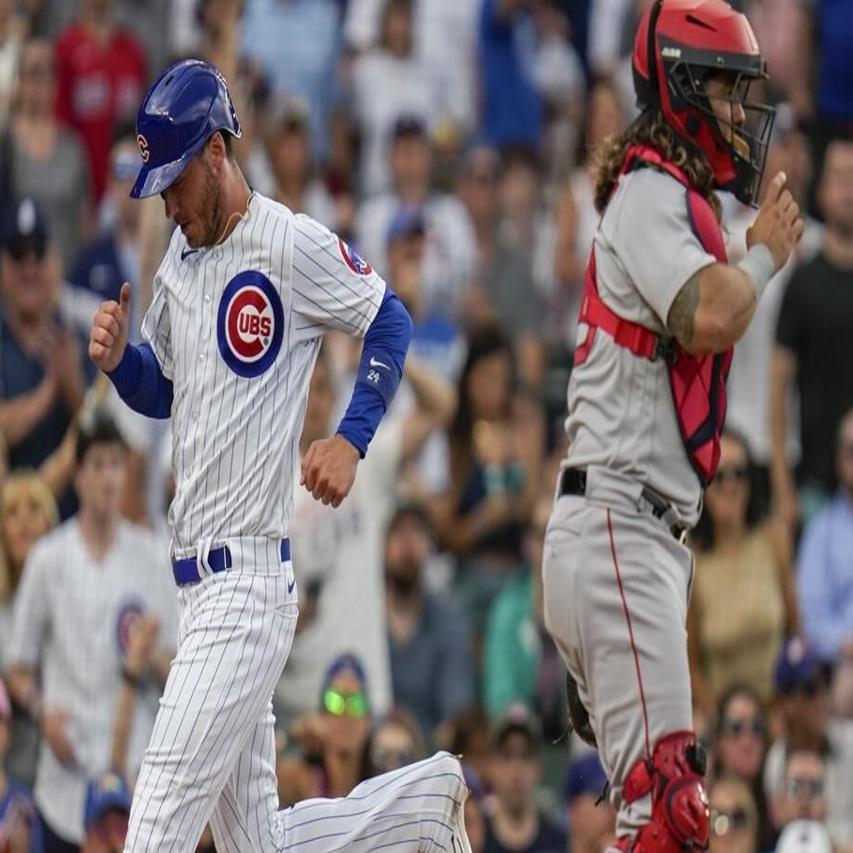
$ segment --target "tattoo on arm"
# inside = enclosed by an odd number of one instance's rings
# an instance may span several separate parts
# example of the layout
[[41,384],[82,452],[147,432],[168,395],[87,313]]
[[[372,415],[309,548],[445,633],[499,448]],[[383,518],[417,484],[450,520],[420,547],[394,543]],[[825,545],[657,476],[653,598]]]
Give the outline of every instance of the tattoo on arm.
[[667,326],[669,330],[678,341],[684,345],[691,345],[694,333],[694,321],[699,302],[699,272],[691,277],[678,293],[670,309]]

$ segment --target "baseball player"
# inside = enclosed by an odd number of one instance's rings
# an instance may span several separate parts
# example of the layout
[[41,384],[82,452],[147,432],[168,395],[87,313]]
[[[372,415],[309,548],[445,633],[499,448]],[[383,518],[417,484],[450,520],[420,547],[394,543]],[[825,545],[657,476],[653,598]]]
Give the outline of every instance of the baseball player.
[[543,571],[547,625],[568,667],[573,722],[598,746],[611,786],[611,799],[618,812],[616,850],[665,853],[707,849],[709,822],[703,756],[692,726],[685,624],[693,566],[684,536],[698,518],[703,489],[715,474],[725,410],[726,381],[733,345],[744,332],[771,277],[784,264],[804,227],[781,172],[772,179],[747,237],[748,253],[736,266],[727,264],[715,189],[727,190],[751,205],[758,195],[773,116],[772,109],[746,101],[750,82],[767,76],[749,21],[722,0],[658,0],[643,14],[633,47],[633,74],[641,115],[621,136],[607,140],[599,151],[596,200],[601,215],[586,273],[575,364],[569,384],[567,430],[570,448],[559,477],[558,494],[546,535]]
[[172,417],[172,460],[177,489],[170,511],[173,567],[181,611],[179,644],[135,792],[126,847],[128,851],[191,851],[209,820],[219,851],[364,851],[387,847],[402,851],[468,850],[462,815],[466,789],[459,760],[445,753],[356,787],[346,800],[309,800],[277,812],[272,694],[289,652],[297,619],[297,592],[287,533],[291,517],[299,439],[311,374],[324,331],[333,328],[365,339],[352,399],[335,436],[314,442],[302,458],[301,481],[317,500],[337,507],[351,490],[357,467],[399,383],[412,325],[399,300],[365,261],[322,225],[250,190],[231,153],[232,140],[242,133],[225,81],[213,66],[191,59],[171,66],[156,82],[139,107],[137,129],[142,165],[132,196],[162,195],[167,216],[178,226],[155,278],[153,302],[143,322],[143,345],[127,344],[130,287],[123,285],[119,302],[105,302],[94,319],[89,353],[131,407],[150,417]]

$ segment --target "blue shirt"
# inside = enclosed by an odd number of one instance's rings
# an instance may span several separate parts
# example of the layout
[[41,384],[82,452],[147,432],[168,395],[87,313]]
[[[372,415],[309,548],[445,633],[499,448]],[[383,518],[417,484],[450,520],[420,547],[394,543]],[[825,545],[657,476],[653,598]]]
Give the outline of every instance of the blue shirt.
[[12,820],[16,815],[30,823],[30,853],[43,853],[43,831],[41,821],[36,809],[32,795],[27,788],[12,780],[7,780],[7,789],[5,793],[0,799],[0,836],[4,835],[13,828],[6,825],[7,820]]
[[528,12],[521,12],[505,23],[496,12],[497,0],[483,0],[479,32],[480,59],[483,90],[483,135],[487,143],[497,147],[512,145],[538,146],[542,125],[542,103],[532,77],[532,62],[535,51],[535,37],[532,20]]
[[843,122],[853,120],[853,100],[850,95],[853,90],[853,52],[849,49],[853,41],[853,4],[848,0],[818,0],[816,11],[817,39],[816,56],[820,57],[820,71],[818,76],[816,97],[818,112],[825,118]]
[[328,141],[328,118],[334,95],[338,56],[341,48],[341,14],[337,0],[247,0],[243,21],[242,53],[258,62],[269,79],[275,92],[304,99],[310,110],[310,127],[314,154],[320,161],[326,156]]
[[805,632],[815,651],[823,659],[830,662],[836,660],[841,644],[847,639],[853,639],[853,500],[840,492],[806,527],[800,546],[797,576],[801,609]]

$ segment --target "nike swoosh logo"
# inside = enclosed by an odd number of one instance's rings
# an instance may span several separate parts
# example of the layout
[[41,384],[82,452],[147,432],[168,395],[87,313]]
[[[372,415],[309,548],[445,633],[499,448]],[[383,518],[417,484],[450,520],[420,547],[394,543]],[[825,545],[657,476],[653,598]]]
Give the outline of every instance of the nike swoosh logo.
[[288,584],[288,594],[292,594],[294,588],[296,584],[296,580],[294,577],[293,581]]
[[199,249],[188,249],[190,250],[186,250],[182,251],[181,256],[181,260],[183,261],[187,257],[192,254],[196,253]]
[[369,363],[370,367],[381,367],[390,370],[390,366],[378,360],[371,356]]

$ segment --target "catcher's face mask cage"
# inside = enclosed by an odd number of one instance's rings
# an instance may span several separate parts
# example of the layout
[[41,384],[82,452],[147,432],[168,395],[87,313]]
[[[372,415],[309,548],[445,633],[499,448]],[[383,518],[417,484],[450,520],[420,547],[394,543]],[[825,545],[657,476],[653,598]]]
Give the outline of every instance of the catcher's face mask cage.
[[[749,90],[753,81],[767,77],[763,62],[757,57],[738,55],[723,57],[719,54],[703,56],[705,52],[682,48],[678,52],[682,55],[672,61],[666,60],[667,50],[665,46],[662,51],[673,124],[704,151],[709,158],[716,182],[721,189],[731,192],[743,203],[756,207],[775,118],[775,109],[765,104],[749,101]],[[708,81],[721,76],[731,85],[728,93],[715,94],[713,98],[719,108],[715,112],[707,88]],[[728,105],[727,109],[719,109],[720,102]]]

